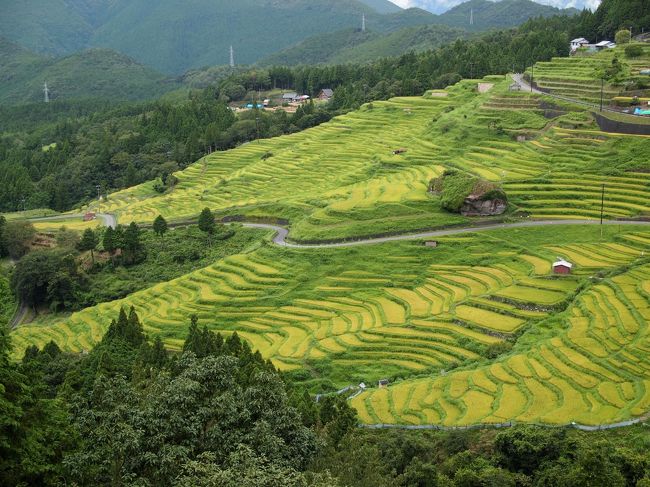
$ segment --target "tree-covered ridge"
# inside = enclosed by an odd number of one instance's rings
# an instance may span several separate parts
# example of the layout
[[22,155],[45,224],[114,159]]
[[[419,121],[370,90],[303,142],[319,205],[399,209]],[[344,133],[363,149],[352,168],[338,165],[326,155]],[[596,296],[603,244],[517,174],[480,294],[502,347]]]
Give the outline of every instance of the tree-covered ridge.
[[[382,13],[365,3],[354,0],[293,0],[289,2],[272,2],[264,0],[218,1],[198,0],[189,8],[179,0],[165,0],[160,2],[119,0],[111,2],[57,1],[53,3],[43,2],[22,3],[4,9],[5,13],[0,21],[0,35],[35,51],[58,55],[70,54],[91,47],[104,47],[114,49],[166,73],[180,73],[190,68],[208,65],[227,64],[229,45],[235,46],[237,64],[248,64],[317,33],[330,32],[348,27],[361,27],[361,15],[366,14],[368,24],[402,26],[428,23],[434,16],[424,11],[410,12],[389,8],[384,4],[376,5]],[[45,19],[39,12],[53,12]]]
[[[493,29],[512,27],[519,25],[532,18],[557,16],[558,15],[572,16],[578,13],[578,10],[572,8],[562,9],[538,3],[531,0],[501,0],[496,2],[487,0],[471,0],[460,4],[439,16],[437,22],[454,27],[461,27],[472,32],[483,31]],[[474,24],[469,24],[472,19]]]
[[50,100],[68,100],[93,97],[99,99],[104,98],[122,100],[154,99],[167,92],[179,87],[178,83],[150,68],[136,62],[127,56],[109,49],[90,49],[64,57],[53,58],[34,53],[0,37],[0,104],[15,104],[42,101],[44,97],[44,83],[48,84]]

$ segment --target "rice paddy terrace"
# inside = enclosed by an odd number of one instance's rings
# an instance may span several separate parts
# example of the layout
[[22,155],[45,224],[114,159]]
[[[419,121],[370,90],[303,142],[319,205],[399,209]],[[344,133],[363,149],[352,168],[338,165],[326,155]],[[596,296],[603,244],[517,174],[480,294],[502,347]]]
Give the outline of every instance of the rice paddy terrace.
[[[597,227],[572,227],[502,230],[440,239],[438,249],[430,249],[417,242],[337,249],[290,249],[267,245],[249,253],[232,256],[203,269],[134,294],[122,300],[101,304],[66,317],[52,316],[15,330],[12,336],[19,351],[32,342],[41,345],[52,339],[69,350],[90,349],[101,337],[121,306],[135,306],[150,336],[161,335],[169,346],[178,349],[187,333],[188,315],[197,314],[201,323],[227,334],[235,331],[283,370],[298,370],[319,389],[382,379],[411,378],[359,396],[353,400],[364,422],[427,423],[458,425],[514,419],[523,421],[566,422],[572,420],[595,423],[636,415],[650,408],[650,263],[645,255],[650,249],[650,232],[645,227],[607,228],[602,242]],[[574,276],[558,279],[550,277],[550,265],[557,254],[573,261],[578,266]],[[503,344],[515,345],[513,351],[491,361]]]
[[[621,80],[629,81],[639,77],[640,71],[649,67],[650,63],[650,45],[637,43],[643,50],[643,55],[633,58],[629,58],[625,55],[624,48],[606,49],[598,53],[591,54],[587,53],[572,57],[562,57],[554,58],[548,62],[540,62],[535,64],[534,79],[538,86],[555,94],[596,104],[600,103],[602,74],[611,64],[615,56],[622,63],[622,71],[619,76],[620,80],[605,83],[603,93],[605,102],[621,94],[625,87]],[[530,68],[526,72],[529,76],[534,74]],[[646,75],[641,77],[647,79]]]
[[[98,342],[121,306],[135,306],[149,336],[160,335],[169,347],[178,349],[186,336],[191,313],[204,325],[227,334],[235,331],[279,367],[320,392],[363,381],[371,385],[383,377],[392,380],[389,388],[369,390],[352,399],[364,423],[464,425],[508,421],[599,424],[634,417],[650,410],[650,232],[647,226],[604,227],[578,225],[495,230],[440,238],[435,250],[415,241],[333,249],[277,247],[268,242],[245,253],[230,256],[210,266],[134,294],[68,315],[45,315],[11,333],[17,350],[53,339],[70,351],[88,349]],[[234,150],[209,156],[176,175],[180,182],[172,192],[159,196],[150,182],[110,196],[101,211],[115,213],[121,223],[151,221],[160,213],[170,220],[192,219],[207,205],[220,215],[283,218],[290,221],[290,237],[296,240],[328,240],[469,223],[469,219],[442,211],[436,197],[426,193],[429,180],[451,167],[502,184],[511,201],[511,218],[599,218],[603,183],[605,187],[604,215],[610,218],[650,215],[650,141],[645,137],[602,133],[586,111],[541,96],[508,91],[509,79],[490,76],[493,89],[479,95],[475,81],[464,81],[442,93],[373,103],[322,126],[285,137],[251,143]],[[572,277],[551,277],[551,262],[559,256],[576,264]]]
[[507,79],[494,77],[495,87],[487,94],[477,94],[476,82],[464,81],[451,88],[442,96],[400,98],[370,104],[321,126],[297,134],[251,143],[230,151],[210,155],[176,175],[180,182],[169,194],[159,195],[150,182],[112,195],[101,211],[115,213],[121,223],[151,221],[160,213],[170,221],[196,217],[202,208],[208,206],[223,216],[230,214],[287,219],[291,227],[290,237],[296,240],[324,240],[437,227],[468,222],[466,218],[441,211],[435,197],[426,193],[427,182],[449,166],[504,184],[514,210],[533,217],[584,218],[599,217],[601,184],[606,183],[605,214],[606,218],[629,217],[650,213],[650,183],[648,138],[601,133],[589,114],[576,107],[548,109],[551,99],[524,93],[509,93]]

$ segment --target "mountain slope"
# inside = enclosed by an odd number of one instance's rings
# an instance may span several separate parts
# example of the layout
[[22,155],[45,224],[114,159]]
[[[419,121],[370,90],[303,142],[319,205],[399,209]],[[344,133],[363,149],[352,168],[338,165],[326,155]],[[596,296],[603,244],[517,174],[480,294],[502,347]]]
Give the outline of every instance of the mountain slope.
[[[530,0],[503,0],[496,2],[485,0],[470,0],[455,7],[439,16],[437,21],[446,25],[464,28],[471,31],[482,31],[497,28],[504,28],[517,26],[531,18],[542,16],[547,17],[555,15],[574,15],[579,12],[575,9],[560,9],[553,7],[539,4]],[[473,11],[473,25],[470,25],[470,19]]]
[[345,28],[360,28],[363,14],[369,28],[394,29],[430,22],[435,16],[422,10],[405,12],[387,0],[237,0],[60,0],[31,0],[27,2],[0,0],[0,35],[33,51],[53,55],[65,55],[93,47],[104,47],[116,50],[164,72],[177,74],[195,67],[229,63],[229,46],[234,46],[236,63],[249,64],[317,34],[338,31]]
[[85,48],[92,35],[92,27],[66,0],[32,0],[26,1],[0,0],[0,35],[35,52],[57,55],[70,53]]
[[111,47],[166,72],[178,73],[193,67],[227,63],[229,46],[233,44],[237,64],[249,64],[316,34],[335,31],[348,27],[360,27],[362,14],[366,16],[368,27],[381,22],[399,27],[428,21],[434,16],[423,11],[406,14],[398,13],[390,15],[385,19],[363,3],[353,0],[241,0],[235,3],[228,0],[164,0],[152,5],[144,0],[134,0],[108,22],[99,28],[92,41],[94,45]]
[[0,37],[0,102],[8,104],[39,101],[43,99],[43,84],[47,81],[51,100],[65,100],[88,97],[127,100],[153,98],[177,87],[177,83],[166,81],[166,77],[152,69],[137,63],[132,59],[122,54],[106,49],[91,49],[62,58],[56,59],[35,54]]
[[385,33],[373,31],[362,32],[357,29],[348,29],[341,31],[314,36],[296,45],[272,55],[259,62],[260,65],[291,65],[324,63],[335,64],[354,62],[365,62],[388,56],[397,56],[409,51],[419,51],[435,48],[459,38],[466,37],[468,33],[461,29],[453,28],[442,25],[426,25],[422,26],[408,27],[393,32]]
[[382,14],[399,12],[401,9],[400,7],[388,0],[359,0],[363,3],[372,8],[377,12]]

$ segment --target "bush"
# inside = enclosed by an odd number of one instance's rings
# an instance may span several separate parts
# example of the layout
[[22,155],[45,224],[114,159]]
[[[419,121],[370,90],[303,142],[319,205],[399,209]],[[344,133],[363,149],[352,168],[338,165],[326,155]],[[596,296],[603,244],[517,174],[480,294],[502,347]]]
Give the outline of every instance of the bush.
[[618,31],[615,36],[615,43],[619,45],[626,44],[630,42],[631,40],[631,32],[628,30],[625,29]]
[[631,58],[635,58],[639,57],[643,55],[643,47],[637,44],[633,45],[630,45],[625,47],[625,53],[626,57]]

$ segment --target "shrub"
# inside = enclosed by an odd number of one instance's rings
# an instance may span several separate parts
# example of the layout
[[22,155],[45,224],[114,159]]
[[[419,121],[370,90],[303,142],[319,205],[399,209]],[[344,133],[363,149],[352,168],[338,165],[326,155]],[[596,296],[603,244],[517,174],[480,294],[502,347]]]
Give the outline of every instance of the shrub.
[[642,46],[638,45],[632,45],[626,46],[625,51],[625,53],[626,57],[631,58],[635,58],[639,57],[643,55],[643,50]]
[[619,45],[626,44],[630,42],[631,40],[631,32],[628,30],[625,29],[618,31],[615,36],[615,43]]

